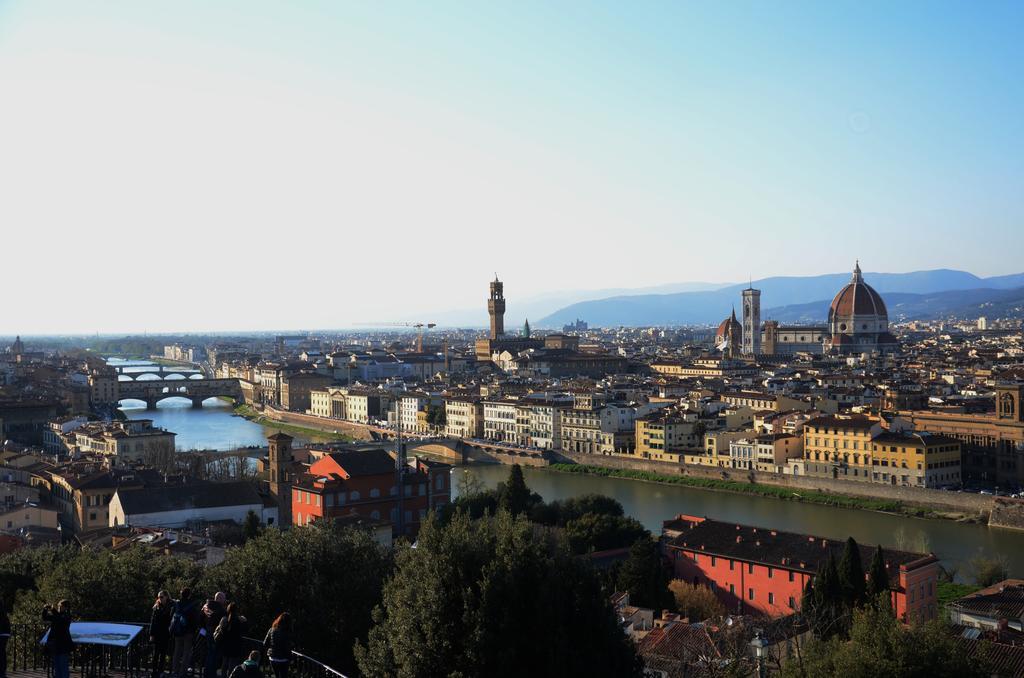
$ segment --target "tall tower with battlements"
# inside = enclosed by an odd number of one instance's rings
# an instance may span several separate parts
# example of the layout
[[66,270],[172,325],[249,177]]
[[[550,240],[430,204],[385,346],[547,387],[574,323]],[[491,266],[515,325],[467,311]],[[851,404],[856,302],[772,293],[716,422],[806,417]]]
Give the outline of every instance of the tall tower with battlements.
[[760,291],[751,287],[742,291],[743,311],[742,355],[760,355],[761,349]]
[[496,339],[504,335],[504,324],[505,300],[503,294],[503,283],[499,281],[496,274],[495,280],[490,283],[490,296],[488,300],[488,311],[490,318],[490,339]]

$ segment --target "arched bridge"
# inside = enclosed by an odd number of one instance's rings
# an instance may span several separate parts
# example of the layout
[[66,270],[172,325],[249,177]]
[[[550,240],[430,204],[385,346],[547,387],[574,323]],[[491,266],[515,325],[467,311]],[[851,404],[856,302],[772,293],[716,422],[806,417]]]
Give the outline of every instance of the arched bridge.
[[158,365],[145,366],[145,369],[141,369],[137,366],[117,366],[115,369],[119,375],[122,375],[133,381],[138,379],[141,375],[157,375],[162,379],[166,379],[171,376],[179,376],[186,379],[204,376],[201,371],[187,368]]
[[187,379],[183,380],[148,380],[119,382],[119,399],[135,399],[145,401],[148,409],[155,409],[158,401],[173,397],[182,397],[191,399],[193,407],[201,407],[203,400],[213,397],[231,397],[240,402],[243,397],[242,390],[237,379]]

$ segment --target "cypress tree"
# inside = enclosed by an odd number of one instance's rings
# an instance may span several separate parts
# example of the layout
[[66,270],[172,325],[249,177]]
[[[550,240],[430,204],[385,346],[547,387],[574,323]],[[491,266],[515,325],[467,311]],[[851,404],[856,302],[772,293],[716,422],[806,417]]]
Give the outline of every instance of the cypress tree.
[[872,602],[876,602],[882,596],[888,605],[889,601],[889,577],[885,566],[884,555],[881,545],[876,547],[869,570],[869,575],[867,589],[867,596]]
[[843,602],[843,592],[834,555],[830,552],[828,557],[820,566],[813,588],[813,610],[812,617],[815,634],[824,639],[828,639],[835,635],[844,631],[845,606]]
[[865,575],[861,560],[859,546],[851,536],[847,541],[839,563],[838,570],[844,601],[847,607],[851,609],[862,606],[865,598],[866,588]]

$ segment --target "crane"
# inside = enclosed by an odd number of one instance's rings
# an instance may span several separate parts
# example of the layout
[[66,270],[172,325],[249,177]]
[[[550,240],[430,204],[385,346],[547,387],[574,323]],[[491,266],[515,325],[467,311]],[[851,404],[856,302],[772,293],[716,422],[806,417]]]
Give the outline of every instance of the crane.
[[437,326],[437,323],[429,322],[376,322],[374,323],[358,323],[358,325],[376,327],[412,327],[416,328],[418,332],[416,348],[417,352],[423,353],[423,341],[425,329],[428,331]]

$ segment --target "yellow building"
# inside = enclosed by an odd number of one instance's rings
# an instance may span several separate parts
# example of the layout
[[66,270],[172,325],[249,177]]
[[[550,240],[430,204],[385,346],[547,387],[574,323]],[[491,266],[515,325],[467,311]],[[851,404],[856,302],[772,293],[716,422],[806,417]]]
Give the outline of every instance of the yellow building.
[[657,411],[649,415],[636,419],[635,425],[636,445],[636,455],[642,458],[677,463],[684,462],[684,451],[700,449],[703,432],[702,427],[693,417],[689,419],[677,413]]
[[806,423],[803,430],[803,449],[804,471],[806,475],[864,481],[872,481],[872,439],[882,432],[881,421],[861,415],[832,415],[813,418]]
[[955,485],[961,483],[961,447],[959,441],[953,438],[925,433],[899,433],[886,431],[872,439],[872,481],[909,486],[936,488],[948,485]]

